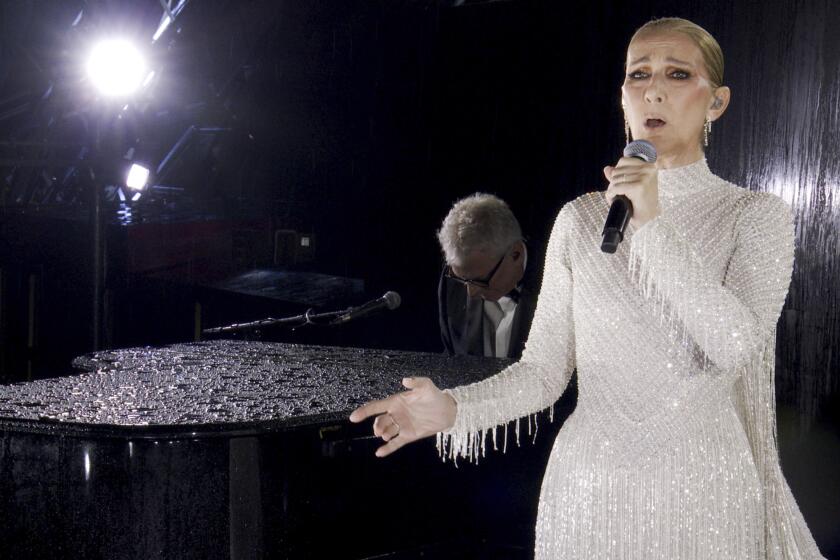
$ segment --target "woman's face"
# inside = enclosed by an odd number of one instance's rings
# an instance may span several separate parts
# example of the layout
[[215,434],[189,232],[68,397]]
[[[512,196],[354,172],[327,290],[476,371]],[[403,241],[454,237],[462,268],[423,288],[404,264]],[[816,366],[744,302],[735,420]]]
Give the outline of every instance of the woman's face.
[[680,33],[668,33],[644,35],[631,42],[628,48],[625,80],[622,89],[622,97],[633,138],[650,140],[656,147],[659,157],[674,163],[691,163],[702,155],[701,145],[703,125],[707,115],[713,120],[721,114],[728,101],[728,88],[718,88],[726,91],[720,107],[712,109],[715,93],[712,89],[700,50],[690,38]]

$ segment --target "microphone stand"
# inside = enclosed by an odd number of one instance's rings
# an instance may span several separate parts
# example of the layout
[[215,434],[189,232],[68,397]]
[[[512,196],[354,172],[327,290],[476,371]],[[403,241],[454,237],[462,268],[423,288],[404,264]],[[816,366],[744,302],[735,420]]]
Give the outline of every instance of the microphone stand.
[[270,317],[254,321],[243,323],[236,323],[226,326],[206,329],[202,330],[202,334],[219,334],[230,333],[277,325],[291,325],[295,328],[310,325],[315,325],[322,326],[335,324],[331,321],[327,322],[319,322],[319,320],[334,319],[349,312],[353,308],[337,311],[313,314],[311,308],[304,313],[299,315],[283,318],[274,318]]

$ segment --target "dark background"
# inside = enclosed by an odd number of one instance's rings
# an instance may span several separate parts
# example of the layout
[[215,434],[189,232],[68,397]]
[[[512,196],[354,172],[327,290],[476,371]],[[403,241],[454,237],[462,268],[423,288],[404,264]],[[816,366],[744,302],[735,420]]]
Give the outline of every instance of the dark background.
[[[434,232],[453,201],[478,190],[495,193],[510,202],[537,254],[561,205],[581,193],[603,188],[602,167],[616,160],[624,141],[619,103],[624,49],[634,29],[652,17],[677,15],[699,23],[717,37],[726,56],[725,82],[733,89],[732,105],[713,129],[708,157],[713,172],[748,189],[775,192],[794,207],[797,229],[797,257],[790,293],[779,326],[777,381],[780,451],[787,478],[823,553],[840,559],[840,317],[838,313],[840,135],[840,5],[829,0],[753,2],[695,1],[586,2],[381,0],[193,1],[154,46],[149,40],[162,14],[158,1],[5,2],[0,9],[0,140],[93,143],[99,123],[102,151],[117,161],[128,145],[157,164],[188,125],[230,128],[216,140],[211,155],[194,158],[174,180],[186,193],[168,206],[186,222],[213,219],[262,224],[247,228],[250,238],[219,236],[215,254],[221,266],[175,267],[148,275],[114,273],[103,345],[122,346],[192,340],[199,301],[205,326],[261,317],[287,309],[271,301],[236,296],[207,287],[237,272],[272,267],[270,230],[289,229],[313,235],[317,241],[312,259],[286,268],[364,280],[365,290],[335,305],[356,304],[389,289],[402,293],[403,305],[397,312],[335,331],[265,331],[264,338],[439,351],[435,290],[441,262]],[[91,350],[87,198],[82,174],[53,163],[47,169],[10,164],[25,158],[21,147],[4,144],[0,216],[0,380],[9,382],[68,373],[70,357]],[[105,32],[127,34],[146,45],[157,80],[121,114],[94,98],[78,67],[91,39]],[[118,171],[102,169],[96,181],[115,184]],[[170,230],[152,241],[163,246],[178,241]],[[111,240],[108,253],[119,265],[120,241]],[[112,226],[114,240],[130,227]]]

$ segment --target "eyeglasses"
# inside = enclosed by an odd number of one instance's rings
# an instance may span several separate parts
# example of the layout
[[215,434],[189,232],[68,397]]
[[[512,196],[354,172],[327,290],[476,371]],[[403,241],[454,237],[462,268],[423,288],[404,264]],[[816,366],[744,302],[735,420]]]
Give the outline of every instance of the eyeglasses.
[[476,288],[485,289],[489,288],[492,280],[507,255],[506,251],[493,268],[484,278],[476,279],[464,279],[458,276],[452,271],[451,266],[447,265],[445,273],[445,277],[458,282],[466,286],[472,286]]

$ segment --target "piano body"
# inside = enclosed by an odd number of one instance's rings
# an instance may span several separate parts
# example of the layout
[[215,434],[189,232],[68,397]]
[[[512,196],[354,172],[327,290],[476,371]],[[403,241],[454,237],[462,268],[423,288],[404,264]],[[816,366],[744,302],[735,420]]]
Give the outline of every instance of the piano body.
[[442,463],[430,438],[383,460],[375,458],[369,423],[357,426],[346,421],[349,411],[365,401],[399,390],[401,377],[426,375],[444,388],[485,378],[502,369],[506,361],[408,352],[251,342],[212,341],[153,348],[137,348],[99,352],[78,358],[74,365],[85,373],[6,386],[0,390],[0,524],[3,528],[2,558],[212,559],[217,558],[530,558],[539,483],[553,436],[569,406],[562,401],[553,426],[541,425],[537,445],[509,443],[507,453],[490,453],[481,465]]

